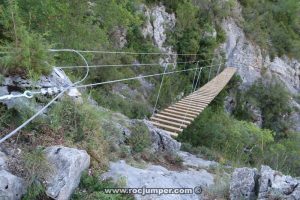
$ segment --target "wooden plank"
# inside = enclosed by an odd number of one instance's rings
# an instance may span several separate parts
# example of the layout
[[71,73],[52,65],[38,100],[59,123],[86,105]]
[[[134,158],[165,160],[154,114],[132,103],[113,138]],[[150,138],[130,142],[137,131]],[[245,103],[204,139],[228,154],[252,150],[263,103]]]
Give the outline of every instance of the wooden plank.
[[195,118],[197,117],[197,115],[186,113],[173,110],[167,109],[164,110],[167,112],[168,112],[181,115],[184,116]]
[[212,87],[214,86],[206,85],[202,86],[201,88],[195,91],[196,92],[203,91],[207,91],[218,90],[222,87],[219,87],[223,85],[220,83],[220,80],[217,84],[219,85]]
[[208,99],[204,99],[192,98],[187,98],[189,99],[185,99],[184,102],[192,102],[202,104],[206,106],[210,103],[212,103],[210,102],[214,99],[212,98]]
[[202,105],[198,104],[200,105],[191,104],[183,102],[176,102],[178,103],[174,104],[174,106],[177,105],[186,107],[198,110],[199,109],[206,107],[206,105]]
[[167,120],[161,119],[162,118],[151,117],[151,121],[155,121],[165,123],[163,124],[173,125],[177,127],[179,127],[186,128],[187,126],[186,124],[182,123],[178,123]]
[[189,95],[193,95],[204,94],[214,94],[218,92],[220,90],[211,90],[207,91],[197,91]]
[[203,92],[202,91],[195,93],[194,93],[189,96],[203,95],[213,95],[217,94],[222,90],[217,90],[217,91]]
[[151,121],[152,124],[158,127],[165,128],[168,130],[171,130],[177,132],[182,132],[183,130],[183,129],[175,127],[160,123]]
[[182,109],[185,109],[189,111],[198,112],[202,111],[204,109],[202,108],[197,108],[186,105],[175,104],[171,106],[174,107]]
[[187,100],[196,101],[199,102],[209,103],[215,98],[212,96],[206,97],[202,96],[198,97],[188,97],[184,99]]
[[199,108],[205,108],[208,104],[209,103],[201,102],[199,104],[199,102],[184,100],[181,101],[176,104],[182,105],[180,104],[185,105],[193,106]]
[[210,98],[212,99],[218,95],[219,94],[209,94],[211,95],[205,94],[200,94],[196,95],[191,95],[186,97],[186,99],[192,99],[190,98],[195,99],[199,99],[206,100]]
[[179,101],[184,103],[188,102],[196,104],[197,107],[197,105],[204,106],[202,105],[206,106],[208,102],[209,103],[212,99],[213,98],[201,97],[194,98],[192,97],[187,97]]
[[181,112],[180,114],[172,113],[166,111],[162,111],[162,112],[159,113],[161,114],[173,117],[175,117],[186,120],[193,121],[195,117],[192,117],[181,115]]
[[191,95],[187,97],[214,97],[218,95],[220,93],[210,94],[206,94],[200,93],[196,95]]
[[197,116],[198,115],[200,111],[196,112],[187,110],[187,109],[178,108],[171,106],[166,109],[167,110],[173,110],[178,111],[182,113],[184,116],[185,113],[190,114]]
[[182,123],[189,125],[191,124],[191,122],[183,119],[180,119],[164,115],[160,114],[156,114],[153,116],[158,118],[159,116],[159,118],[168,119],[168,120],[177,122]]
[[187,97],[186,97],[182,100],[187,100],[192,99],[193,100],[206,102],[208,100],[209,101],[214,98],[210,97],[200,96],[189,96]]

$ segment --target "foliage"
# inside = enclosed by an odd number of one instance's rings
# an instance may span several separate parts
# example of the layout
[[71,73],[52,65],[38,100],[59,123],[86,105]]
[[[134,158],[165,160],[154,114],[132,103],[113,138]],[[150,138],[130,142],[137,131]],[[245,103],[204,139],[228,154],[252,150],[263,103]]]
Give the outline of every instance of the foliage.
[[88,135],[101,132],[101,128],[99,124],[99,120],[101,117],[93,107],[88,104],[81,104],[68,98],[62,100],[62,102],[56,105],[51,111],[50,116],[52,120],[51,124],[53,128],[57,129],[63,129],[66,134],[71,136],[75,142],[83,141]]
[[298,159],[300,155],[300,141],[299,132],[297,133],[289,133],[289,138],[284,139],[280,140],[276,143],[272,144],[267,150],[264,156],[265,163],[271,166],[276,170],[281,170],[287,173],[295,176],[299,176],[300,168],[300,160]]
[[215,108],[209,107],[201,113],[201,117],[197,118],[194,123],[179,136],[180,141],[190,143],[192,146],[184,144],[183,149],[194,153],[203,155],[211,159],[217,160],[221,163],[231,163],[231,165],[243,166],[245,165],[258,166],[262,164],[268,165],[275,169],[279,170],[283,172],[299,176],[299,159],[296,159],[300,156],[299,148],[300,142],[299,133],[289,133],[289,138],[277,140],[275,140],[275,133],[267,129],[261,129],[252,123],[237,120],[231,117],[221,108]]
[[177,10],[175,9],[177,9],[179,4],[184,2],[184,0],[146,0],[146,3],[150,4],[154,4],[156,5],[160,3],[163,3],[166,7],[169,12],[173,12]]
[[275,1],[271,0],[239,0],[243,6],[243,15],[245,19],[244,27],[248,36],[253,40],[259,44],[263,49],[268,50],[274,56],[281,56],[285,54],[296,58],[300,58],[299,50],[300,48],[300,36],[299,32],[300,28],[299,24],[300,24],[299,16],[300,10],[300,4],[298,0]]
[[29,186],[27,192],[23,198],[24,199],[39,199],[39,197],[43,196],[45,191],[45,187],[41,184],[46,178],[52,170],[52,166],[49,163],[45,157],[45,155],[42,148],[37,148],[30,152],[31,153],[27,152],[23,155],[24,166],[27,178],[27,182]]
[[96,168],[104,169],[107,165],[108,160],[107,155],[107,143],[103,138],[101,122],[104,117],[106,117],[104,113],[96,107],[87,102],[88,101],[84,98],[82,103],[77,102],[72,100],[68,98],[65,98],[53,108],[50,111],[49,115],[52,120],[51,123],[51,127],[58,133],[63,133],[63,137],[83,148],[86,149],[93,159]]
[[197,7],[195,7],[192,3],[188,2],[184,2],[184,3],[179,4],[176,10],[176,14],[177,20],[175,33],[177,38],[178,44],[177,48],[178,52],[185,53],[193,53],[198,52],[200,36],[199,31],[200,33],[200,27],[198,23],[197,14],[199,12]]
[[[207,108],[195,122],[187,129],[184,132],[180,137],[181,140],[188,142],[195,146],[201,145],[218,151],[223,153],[223,154],[227,160],[233,160],[240,161],[245,163],[254,162],[255,159],[259,159],[263,155],[265,146],[269,143],[273,142],[273,133],[268,130],[262,130],[257,127],[253,124],[242,121],[238,121],[232,118],[225,113],[222,108],[217,108],[216,110],[212,110],[212,108]],[[247,153],[248,150],[251,150],[251,153]],[[255,158],[251,157],[255,154]],[[245,152],[243,155],[241,152]]]
[[27,189],[27,190],[26,194],[21,198],[24,200],[35,200],[47,198],[44,196],[46,196],[45,191],[45,187],[39,182],[36,181],[34,182],[30,185],[29,186]]
[[223,166],[216,166],[214,170],[215,178],[215,184],[214,184],[207,189],[208,190],[203,192],[205,193],[209,193],[206,195],[210,198],[208,199],[230,199],[230,185],[231,175],[227,173],[226,172],[222,167]]
[[133,151],[137,153],[141,152],[145,149],[150,146],[151,142],[150,134],[148,128],[141,122],[137,122],[131,129],[132,132],[129,138],[128,139],[128,144],[131,146]]
[[200,157],[204,157],[205,159],[219,161],[220,163],[224,162],[224,160],[222,156],[218,151],[214,150],[211,149],[205,146],[194,146],[189,143],[184,142],[183,144],[182,142],[181,150],[191,153]]
[[148,102],[144,102],[140,99],[135,99],[128,95],[125,99],[120,96],[115,94],[110,94],[106,89],[100,88],[98,88],[91,91],[91,94],[96,101],[101,105],[114,111],[118,111],[130,118],[139,118],[141,119],[145,117],[145,116],[149,116],[149,109],[146,103]]
[[134,198],[132,197],[127,195],[115,194],[106,194],[104,193],[104,189],[109,188],[115,188],[119,186],[115,184],[110,181],[100,181],[98,176],[96,175],[92,176],[88,175],[86,172],[82,175],[80,184],[78,189],[76,190],[71,199],[74,200],[79,200],[83,199],[90,200],[95,200],[99,199],[108,200],[131,200]]
[[48,74],[51,70],[50,64],[54,63],[53,62],[53,58],[49,55],[48,50],[50,47],[46,41],[41,34],[31,31],[29,31],[19,15],[19,9],[18,5],[15,1],[11,0],[7,2],[7,7],[0,7],[0,12],[3,12],[1,16],[0,21],[6,31],[5,33],[5,39],[0,38],[0,43],[2,48],[7,49],[10,53],[5,54],[1,59],[1,63],[4,67],[4,69],[1,69],[2,73],[6,73],[7,69],[12,73],[22,73],[27,75],[32,78],[36,79],[42,74]]
[[278,137],[286,136],[291,126],[290,122],[288,120],[289,113],[291,112],[290,101],[290,95],[282,83],[276,80],[273,80],[269,82],[263,82],[262,80],[258,80],[253,84],[245,94],[239,94],[237,105],[237,108],[234,114],[240,119],[245,120],[251,120],[251,114],[248,109],[246,104],[242,102],[247,102],[257,107],[262,111],[263,121],[263,127],[273,130],[278,133]]

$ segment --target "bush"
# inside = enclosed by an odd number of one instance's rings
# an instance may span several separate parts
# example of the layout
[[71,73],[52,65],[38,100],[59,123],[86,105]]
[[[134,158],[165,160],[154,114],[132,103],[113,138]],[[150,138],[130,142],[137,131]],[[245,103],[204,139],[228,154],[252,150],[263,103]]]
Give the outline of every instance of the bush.
[[264,82],[261,80],[259,80],[253,84],[245,94],[240,94],[238,97],[237,107],[234,113],[237,118],[244,120],[251,120],[251,114],[245,104],[249,103],[257,107],[262,111],[263,121],[263,127],[272,130],[276,132],[278,137],[287,136],[288,130],[290,129],[291,125],[288,119],[289,114],[291,113],[290,100],[291,98],[289,93],[280,81],[274,80],[270,82]]
[[[294,57],[299,58],[299,42],[300,38],[299,29],[299,16],[300,6],[297,0],[278,1],[266,0],[267,1],[259,0],[260,1],[252,0],[240,0],[243,7],[243,15],[245,19],[244,27],[248,36],[249,37],[260,45],[263,49],[268,50],[273,56],[281,56],[285,54]],[[273,26],[269,26],[270,23]]]
[[86,149],[92,158],[92,163],[95,167],[101,170],[105,169],[108,163],[107,143],[104,139],[101,121],[108,115],[95,106],[91,105],[84,97],[84,102],[81,104],[70,99],[66,97],[51,110],[50,111],[49,115],[52,120],[51,125],[54,130],[59,133],[64,133],[63,137],[71,142],[71,144],[75,144],[80,147]]
[[79,187],[75,192],[71,198],[73,200],[79,200],[83,199],[90,200],[99,200],[97,199],[106,200],[133,200],[133,197],[129,196],[130,195],[114,194],[106,194],[104,193],[104,189],[108,188],[112,188],[123,187],[113,183],[110,181],[100,181],[99,178],[98,174],[97,174],[93,176],[88,175],[86,172],[82,175]]
[[105,89],[101,88],[97,88],[97,89],[92,90],[91,94],[96,101],[102,106],[114,111],[120,112],[130,118],[135,119],[142,119],[149,115],[150,114],[149,109],[149,105],[148,107],[147,102],[143,102],[142,100],[133,98],[132,96],[126,95],[125,99],[118,95],[110,93],[110,92]]
[[132,147],[132,149],[135,153],[139,153],[144,151],[146,148],[150,147],[151,141],[150,134],[148,129],[145,124],[142,123],[144,122],[137,122],[131,129],[132,132],[128,140],[128,144]]
[[271,145],[270,146],[266,151],[264,155],[264,162],[268,165],[272,166],[275,170],[279,170],[285,173],[290,174],[296,176],[300,176],[300,160],[298,159],[300,154],[300,140],[299,133],[289,133],[290,137],[286,139],[279,140],[278,142]]
[[37,148],[30,152],[31,153],[27,152],[23,155],[24,167],[25,169],[28,187],[27,192],[23,198],[24,200],[38,199],[43,196],[45,195],[45,188],[42,184],[45,180],[46,178],[52,170],[52,166],[49,163],[45,157],[45,155],[42,148]]
[[267,145],[268,144],[273,142],[273,133],[268,130],[262,130],[253,124],[242,121],[238,121],[232,118],[225,113],[221,107],[213,111],[212,108],[207,108],[201,115],[201,117],[197,118],[194,123],[179,136],[181,141],[188,142],[195,146],[205,146],[215,151],[222,152],[225,162],[228,160],[245,163],[251,163],[258,162],[262,156]]
[[268,165],[275,169],[288,174],[299,176],[299,158],[300,142],[299,133],[288,133],[289,137],[287,138],[274,140],[276,134],[267,129],[261,129],[252,123],[237,120],[231,117],[221,108],[214,108],[209,107],[200,115],[188,129],[184,130],[183,134],[179,135],[179,140],[183,142],[187,142],[193,145],[183,144],[182,148],[187,151],[201,155],[224,164],[230,163],[232,165],[241,166],[250,165],[256,167],[260,166],[262,164]]
[[31,78],[38,79],[40,75],[45,74],[49,74],[51,71],[51,67],[53,63],[53,59],[49,53],[48,50],[50,47],[44,38],[39,33],[29,32],[19,15],[19,9],[18,4],[14,1],[9,1],[7,7],[5,7],[4,12],[1,18],[4,27],[7,31],[5,36],[9,39],[1,42],[5,45],[1,47],[8,49],[10,53],[6,54],[1,59],[1,63],[7,71],[2,69],[2,73],[6,73],[8,71],[10,73],[19,73],[28,75]]

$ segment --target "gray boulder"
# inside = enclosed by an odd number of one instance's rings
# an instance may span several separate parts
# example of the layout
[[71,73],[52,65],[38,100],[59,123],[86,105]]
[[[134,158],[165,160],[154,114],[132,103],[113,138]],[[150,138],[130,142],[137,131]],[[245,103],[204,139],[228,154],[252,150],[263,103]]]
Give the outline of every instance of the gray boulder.
[[233,200],[238,200],[242,199],[247,200],[252,200],[256,199],[255,189],[256,183],[258,179],[258,174],[257,169],[245,168],[236,168],[232,176],[232,179],[230,185],[230,199]]
[[22,195],[24,195],[26,191],[25,187],[25,183],[24,180],[16,176],[15,176],[4,170],[0,170],[0,199],[3,200],[17,200],[21,199]]
[[[126,187],[129,188],[182,188],[196,188],[200,187],[204,190],[205,188],[210,186],[214,183],[214,179],[213,175],[209,173],[205,170],[195,170],[191,169],[178,172],[176,171],[171,171],[161,166],[155,165],[150,165],[144,169],[133,167],[129,165],[124,161],[119,161],[110,163],[110,167],[108,172],[102,175],[102,179],[106,180],[112,178],[116,182],[120,182],[121,179],[126,180]],[[161,200],[190,200],[203,199],[201,195],[195,194],[163,194],[159,195],[155,194],[150,194],[144,195],[136,194],[135,197],[138,200],[148,200],[152,199]]]
[[[167,36],[167,32],[173,30],[176,24],[176,18],[175,13],[170,13],[166,12],[166,8],[162,5],[156,6],[150,8],[142,4],[141,9],[142,12],[145,17],[145,23],[143,28],[142,29],[142,33],[144,37],[145,38],[149,37],[152,38],[153,44],[162,52],[171,54],[176,52],[173,51],[173,47],[166,44]],[[176,60],[177,56],[173,55],[167,55],[160,59],[160,62],[163,67],[166,63],[172,62],[176,62]]]
[[233,174],[230,185],[230,198],[233,200],[244,199],[248,200],[249,199],[268,200],[273,199],[296,200],[300,200],[300,180],[293,178],[290,176],[286,176],[277,171],[273,170],[267,166],[262,166],[259,173],[256,169],[246,168],[236,168]]
[[258,200],[277,199],[296,200],[300,200],[300,180],[298,180],[289,176],[282,175],[280,172],[272,170],[270,167],[266,166],[262,166],[261,170],[261,174],[259,191]]
[[150,132],[151,136],[152,144],[152,150],[156,152],[161,151],[165,151],[171,153],[175,153],[179,151],[181,146],[181,143],[178,142],[174,139],[162,129],[157,128],[151,124],[152,123],[144,119],[144,122],[148,128]]
[[217,166],[218,164],[217,162],[213,161],[205,160],[192,154],[187,152],[180,151],[179,150],[178,155],[182,160],[183,162],[183,166],[185,166],[191,168],[200,169],[202,168],[207,169],[211,167]]
[[6,166],[7,157],[5,153],[4,155],[4,153],[0,151],[0,170],[6,169],[7,164]]
[[47,178],[46,182],[46,194],[50,197],[54,199],[61,200],[65,200],[69,199],[71,195],[78,186],[81,178],[82,172],[88,168],[90,164],[90,157],[86,151],[60,146],[52,146],[45,149],[46,157],[49,162],[54,168],[53,173]]

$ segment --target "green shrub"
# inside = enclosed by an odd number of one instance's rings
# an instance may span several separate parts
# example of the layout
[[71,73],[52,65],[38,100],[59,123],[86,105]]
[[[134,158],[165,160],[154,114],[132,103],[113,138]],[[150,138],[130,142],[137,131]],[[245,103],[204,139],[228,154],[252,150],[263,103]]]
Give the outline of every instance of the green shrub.
[[36,181],[29,185],[29,188],[28,186],[27,190],[26,194],[21,198],[24,200],[34,200],[43,199],[47,198],[45,192],[46,189],[45,188],[40,182]]
[[102,170],[106,168],[108,163],[108,146],[107,148],[108,143],[104,139],[102,126],[101,121],[107,118],[107,113],[92,105],[83,96],[83,102],[81,103],[73,101],[69,97],[65,97],[50,110],[49,114],[51,121],[51,126],[56,133],[63,134],[62,137],[74,145],[74,143],[87,151],[92,158],[92,163],[95,168]]
[[77,189],[71,198],[73,200],[79,200],[83,199],[90,200],[96,200],[100,199],[107,200],[133,200],[133,197],[129,196],[130,195],[112,194],[105,194],[103,189],[110,188],[122,187],[116,184],[115,184],[110,181],[100,181],[99,178],[98,174],[97,174],[93,176],[88,175],[86,172],[82,175],[79,187],[79,189]]
[[4,80],[5,79],[3,75],[1,73],[0,76],[0,83],[1,85]]
[[52,127],[57,130],[62,128],[66,134],[70,136],[75,142],[79,142],[85,139],[90,135],[96,133],[101,133],[101,128],[98,120],[102,118],[95,108],[87,103],[81,103],[74,101],[67,97],[67,98],[61,100],[61,102],[56,105],[50,112],[51,122]]
[[53,59],[49,53],[48,50],[50,47],[42,36],[41,34],[29,31],[22,20],[19,15],[19,9],[18,5],[15,1],[9,0],[7,7],[3,8],[4,12],[1,18],[4,29],[7,30],[6,36],[10,42],[6,40],[1,42],[5,44],[2,47],[6,48],[10,53],[4,55],[1,59],[1,63],[6,70],[1,70],[5,72],[8,70],[11,73],[21,73],[25,74],[34,79],[38,79],[40,75],[45,74],[49,74],[51,71],[51,64],[53,64]]
[[263,155],[266,145],[273,142],[273,133],[268,130],[262,130],[254,125],[254,124],[236,120],[226,114],[223,110],[223,108],[212,110],[212,108],[207,108],[195,122],[178,137],[182,141],[191,143],[194,146],[204,146],[222,153],[225,162],[230,160],[245,163],[259,162],[257,160]]
[[253,105],[257,107],[262,110],[263,123],[263,127],[275,131],[279,137],[287,136],[288,131],[291,127],[291,123],[289,122],[288,117],[291,111],[290,102],[289,104],[291,98],[289,93],[280,81],[274,80],[270,82],[263,82],[262,80],[258,80],[255,84],[253,84],[245,94],[240,93],[238,96],[237,108],[234,112],[235,116],[243,120],[252,120],[251,112],[249,110],[246,104],[248,102]]
[[43,196],[45,195],[45,188],[42,184],[45,180],[51,171],[53,170],[52,167],[47,160],[44,153],[42,148],[37,148],[30,152],[27,152],[23,155],[24,167],[26,174],[27,183],[29,186],[27,190],[27,192],[23,198],[24,200],[39,199]]
[[142,119],[146,117],[144,116],[149,116],[150,112],[149,111],[149,107],[145,101],[144,103],[141,99],[136,99],[128,95],[127,95],[125,99],[118,95],[110,93],[110,92],[105,89],[101,88],[97,88],[97,89],[92,90],[91,94],[96,101],[102,106],[114,111],[120,112],[130,118],[135,119]]
[[189,143],[182,143],[181,150],[197,155],[200,157],[204,157],[206,159],[210,160],[214,160],[221,163],[225,161],[224,160],[221,154],[215,150],[208,148],[204,146],[193,146]]
[[[249,37],[260,45],[264,49],[269,51],[274,56],[278,55],[279,56],[286,54],[294,57],[299,58],[299,42],[300,38],[299,29],[299,17],[300,5],[297,0],[278,1],[266,0],[240,0],[243,7],[243,15],[245,19],[244,27],[248,36]],[[269,26],[270,23],[273,26]]]
[[283,172],[284,173],[290,174],[295,176],[299,176],[300,174],[300,162],[298,158],[299,158],[300,152],[300,140],[299,133],[289,133],[289,138],[280,140],[276,143],[272,144],[267,150],[264,155],[264,162],[268,165],[272,166],[275,170],[279,170]]
[[147,148],[150,147],[151,141],[150,134],[148,128],[141,122],[137,122],[131,129],[132,132],[129,138],[128,139],[128,143],[132,148],[132,149],[135,153],[139,153],[143,151]]
[[[231,117],[221,108],[213,108],[209,107],[200,115],[188,129],[184,130],[183,134],[179,135],[179,140],[183,142],[182,149],[190,152],[225,164],[229,163],[234,166],[241,166],[250,165],[256,167],[258,167],[263,164],[268,165],[275,169],[288,174],[299,176],[299,158],[300,142],[299,133],[286,133],[290,137],[275,140],[275,133],[267,129],[261,129],[252,123],[237,120]],[[190,145],[185,143],[190,143]]]

